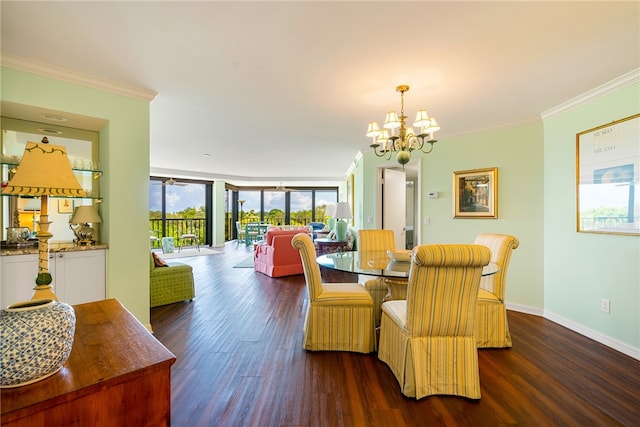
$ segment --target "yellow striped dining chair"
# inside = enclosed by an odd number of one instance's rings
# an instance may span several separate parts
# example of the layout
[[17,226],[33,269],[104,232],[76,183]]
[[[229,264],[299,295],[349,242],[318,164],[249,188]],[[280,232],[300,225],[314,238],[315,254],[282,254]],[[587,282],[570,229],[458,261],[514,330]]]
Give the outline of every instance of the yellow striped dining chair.
[[[392,250],[396,248],[394,234],[393,230],[377,229],[362,229],[358,231],[358,243],[359,241],[358,251],[363,252]],[[382,311],[381,307],[384,299],[389,293],[389,288],[386,282],[388,280],[394,280],[406,283],[406,279],[388,279],[379,277],[364,275],[359,275],[358,281],[365,287],[372,297],[374,304],[374,310],[376,326],[380,326],[381,315]],[[407,286],[403,283],[400,286]],[[360,267],[366,268],[364,265]]]
[[495,274],[482,277],[478,297],[476,311],[476,340],[478,348],[507,348],[512,346],[512,341],[508,325],[505,301],[505,293],[507,272],[512,252],[519,246],[519,240],[513,236],[493,233],[483,233],[476,237],[475,244],[486,246],[492,251],[491,261],[499,266],[499,271]]
[[406,300],[394,300],[383,303],[378,358],[388,365],[399,383],[402,394],[418,399],[431,395],[455,395],[475,399],[480,399],[480,385],[478,361],[478,352],[475,341],[474,328],[476,301],[483,267],[489,263],[491,254],[488,248],[480,245],[457,244],[441,245],[420,245],[414,248]]
[[369,353],[374,351],[376,345],[373,306],[373,302],[368,292],[359,283],[322,283],[320,270],[316,260],[316,252],[311,237],[306,233],[299,233],[292,238],[292,246],[299,250],[302,262],[308,293],[308,304],[303,330],[303,348],[312,351],[322,350],[345,351]]

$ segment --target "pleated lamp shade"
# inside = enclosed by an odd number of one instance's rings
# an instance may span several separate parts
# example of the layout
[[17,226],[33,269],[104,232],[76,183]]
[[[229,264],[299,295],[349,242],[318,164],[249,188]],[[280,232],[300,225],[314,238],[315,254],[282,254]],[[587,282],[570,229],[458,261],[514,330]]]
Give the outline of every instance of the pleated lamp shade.
[[85,197],[86,193],[82,188],[73,171],[64,146],[55,145],[44,143],[27,142],[22,159],[14,176],[2,190],[2,194],[18,195],[68,197]]
[[347,202],[338,202],[336,206],[336,211],[335,209],[334,217],[338,219],[348,219],[352,218],[351,209],[350,204]]

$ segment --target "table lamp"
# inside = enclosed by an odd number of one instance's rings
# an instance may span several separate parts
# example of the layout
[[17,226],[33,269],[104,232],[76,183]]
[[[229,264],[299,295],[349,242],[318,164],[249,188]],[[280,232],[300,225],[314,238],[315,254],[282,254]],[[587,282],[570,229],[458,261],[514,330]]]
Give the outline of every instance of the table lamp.
[[52,235],[49,229],[48,200],[49,196],[62,197],[86,197],[85,192],[80,185],[73,171],[64,146],[51,145],[45,136],[41,143],[27,142],[24,153],[15,173],[8,183],[2,182],[2,194],[9,195],[41,196],[40,219],[36,236],[38,240],[38,273],[31,301],[17,302],[2,310],[2,322],[0,322],[0,338],[3,348],[1,353],[0,387],[16,387],[33,383],[53,375],[60,370],[70,355],[73,343],[76,319],[73,307],[67,304],[59,302],[51,287],[52,277],[49,271],[49,247],[48,242]]
[[76,237],[75,244],[82,245],[91,245],[95,244],[96,231],[88,225],[91,223],[100,223],[101,219],[93,205],[83,205],[75,208],[73,215],[69,221],[70,227]]
[[350,203],[346,202],[338,202],[336,206],[334,216],[337,220],[335,226],[336,241],[346,241],[347,223],[343,220],[352,218]]
[[52,278],[49,269],[49,240],[53,235],[49,230],[50,224],[48,210],[48,196],[61,197],[86,197],[86,193],[82,188],[73,171],[64,146],[50,144],[45,136],[41,143],[27,142],[25,148],[23,156],[13,177],[6,184],[2,183],[2,194],[9,195],[41,196],[40,219],[36,236],[38,243],[38,273],[32,299],[38,299],[49,298],[57,301],[58,299],[51,289]]

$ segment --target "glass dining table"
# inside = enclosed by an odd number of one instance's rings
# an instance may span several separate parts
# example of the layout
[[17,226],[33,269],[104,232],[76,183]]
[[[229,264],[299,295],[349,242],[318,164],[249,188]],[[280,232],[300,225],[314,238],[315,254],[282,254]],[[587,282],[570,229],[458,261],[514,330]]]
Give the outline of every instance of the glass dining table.
[[[411,263],[410,261],[396,261],[391,259],[386,251],[347,251],[343,252],[322,255],[318,256],[316,260],[319,266],[329,269],[343,272],[380,277],[384,279],[389,289],[389,293],[384,300],[402,299],[406,299],[406,287],[408,280]],[[494,263],[490,263],[483,268],[482,276],[488,276],[499,272],[499,266]]]

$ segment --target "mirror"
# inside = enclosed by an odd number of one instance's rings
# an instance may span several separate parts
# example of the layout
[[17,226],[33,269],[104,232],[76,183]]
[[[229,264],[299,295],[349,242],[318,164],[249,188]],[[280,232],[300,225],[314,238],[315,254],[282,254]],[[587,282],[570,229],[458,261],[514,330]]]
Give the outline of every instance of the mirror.
[[[89,197],[72,199],[49,197],[49,218],[52,223],[50,229],[53,235],[51,242],[61,242],[72,241],[75,236],[69,226],[69,220],[75,207],[82,205],[89,205],[101,202],[99,184],[101,173],[99,165],[99,134],[96,132],[2,117],[2,137],[0,141],[0,162],[2,170],[2,182],[8,181],[12,176],[23,154],[27,141],[40,142],[45,135],[51,144],[65,146],[70,161],[78,180]],[[0,196],[2,240],[7,240],[9,231],[18,228],[28,228],[32,235],[36,229],[40,211],[40,198]]]

